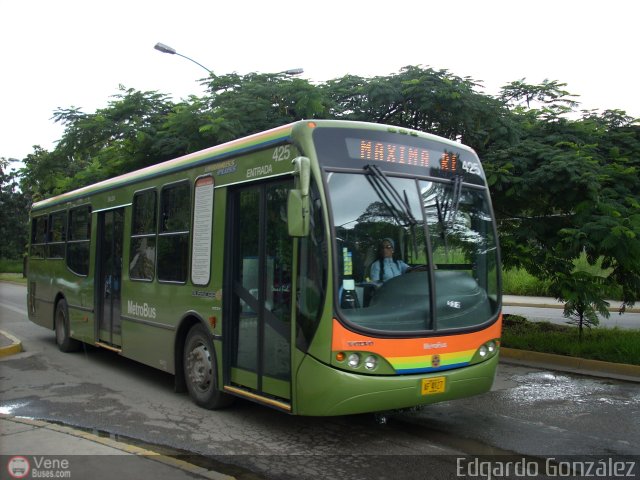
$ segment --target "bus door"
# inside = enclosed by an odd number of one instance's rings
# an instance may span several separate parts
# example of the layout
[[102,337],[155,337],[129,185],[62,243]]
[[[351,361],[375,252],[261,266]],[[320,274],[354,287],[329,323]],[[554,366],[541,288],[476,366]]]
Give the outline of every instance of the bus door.
[[288,410],[290,406],[291,390],[291,334],[293,242],[287,231],[286,208],[288,191],[293,187],[293,180],[265,183],[237,188],[231,194],[231,201],[228,245],[226,302],[230,307],[230,313],[226,315],[225,339],[225,388]]
[[98,212],[98,241],[96,253],[96,288],[98,327],[98,341],[106,346],[121,347],[121,279],[123,240],[124,208],[119,208],[106,211]]

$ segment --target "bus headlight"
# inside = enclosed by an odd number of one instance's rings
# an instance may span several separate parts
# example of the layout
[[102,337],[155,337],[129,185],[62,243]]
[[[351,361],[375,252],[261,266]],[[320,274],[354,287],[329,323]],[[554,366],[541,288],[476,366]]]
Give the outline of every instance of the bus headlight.
[[348,358],[348,363],[349,367],[353,368],[357,368],[359,366],[360,362],[360,355],[356,353],[351,353]]
[[332,362],[333,366],[347,371],[351,373],[356,373],[370,375],[392,375],[397,372],[388,362],[385,357],[377,353],[366,351],[333,351],[334,356]]
[[496,356],[498,352],[500,341],[499,339],[492,339],[479,346],[471,360],[469,364],[474,364],[486,361]]
[[370,355],[366,357],[364,361],[364,365],[366,369],[371,370],[375,369],[377,366],[377,359],[374,355]]

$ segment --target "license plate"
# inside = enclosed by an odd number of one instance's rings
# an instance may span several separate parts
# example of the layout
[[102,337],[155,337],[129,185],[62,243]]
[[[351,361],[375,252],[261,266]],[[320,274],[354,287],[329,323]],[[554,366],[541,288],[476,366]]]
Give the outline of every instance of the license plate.
[[421,391],[422,395],[427,395],[439,393],[444,393],[446,384],[446,377],[436,377],[434,378],[422,379],[421,384]]

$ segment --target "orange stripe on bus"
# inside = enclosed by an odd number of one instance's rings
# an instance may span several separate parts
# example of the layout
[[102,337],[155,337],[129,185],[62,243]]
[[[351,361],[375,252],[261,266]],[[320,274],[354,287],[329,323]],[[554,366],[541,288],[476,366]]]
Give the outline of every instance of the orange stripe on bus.
[[387,358],[394,357],[420,357],[432,353],[452,353],[478,349],[484,343],[492,339],[501,338],[502,313],[497,322],[483,330],[475,332],[442,336],[428,336],[416,338],[381,338],[367,336],[353,332],[344,327],[337,319],[333,319],[333,330],[332,351],[365,351],[379,354]]

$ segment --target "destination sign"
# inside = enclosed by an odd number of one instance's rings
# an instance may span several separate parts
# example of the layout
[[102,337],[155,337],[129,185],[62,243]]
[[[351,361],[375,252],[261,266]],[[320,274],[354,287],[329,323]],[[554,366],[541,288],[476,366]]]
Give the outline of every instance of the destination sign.
[[459,155],[452,152],[439,152],[424,148],[397,143],[376,141],[359,138],[346,138],[347,149],[351,158],[367,161],[377,161],[410,165],[428,168],[433,166],[442,170],[456,172],[459,165]]
[[368,164],[377,163],[382,170],[386,172],[425,177],[439,177],[447,180],[460,175],[465,182],[481,185],[485,185],[484,174],[479,160],[473,151],[463,145],[458,145],[449,141],[389,131],[371,130],[360,128],[317,128],[314,134],[314,142],[321,165],[326,168],[351,168],[362,169]]

